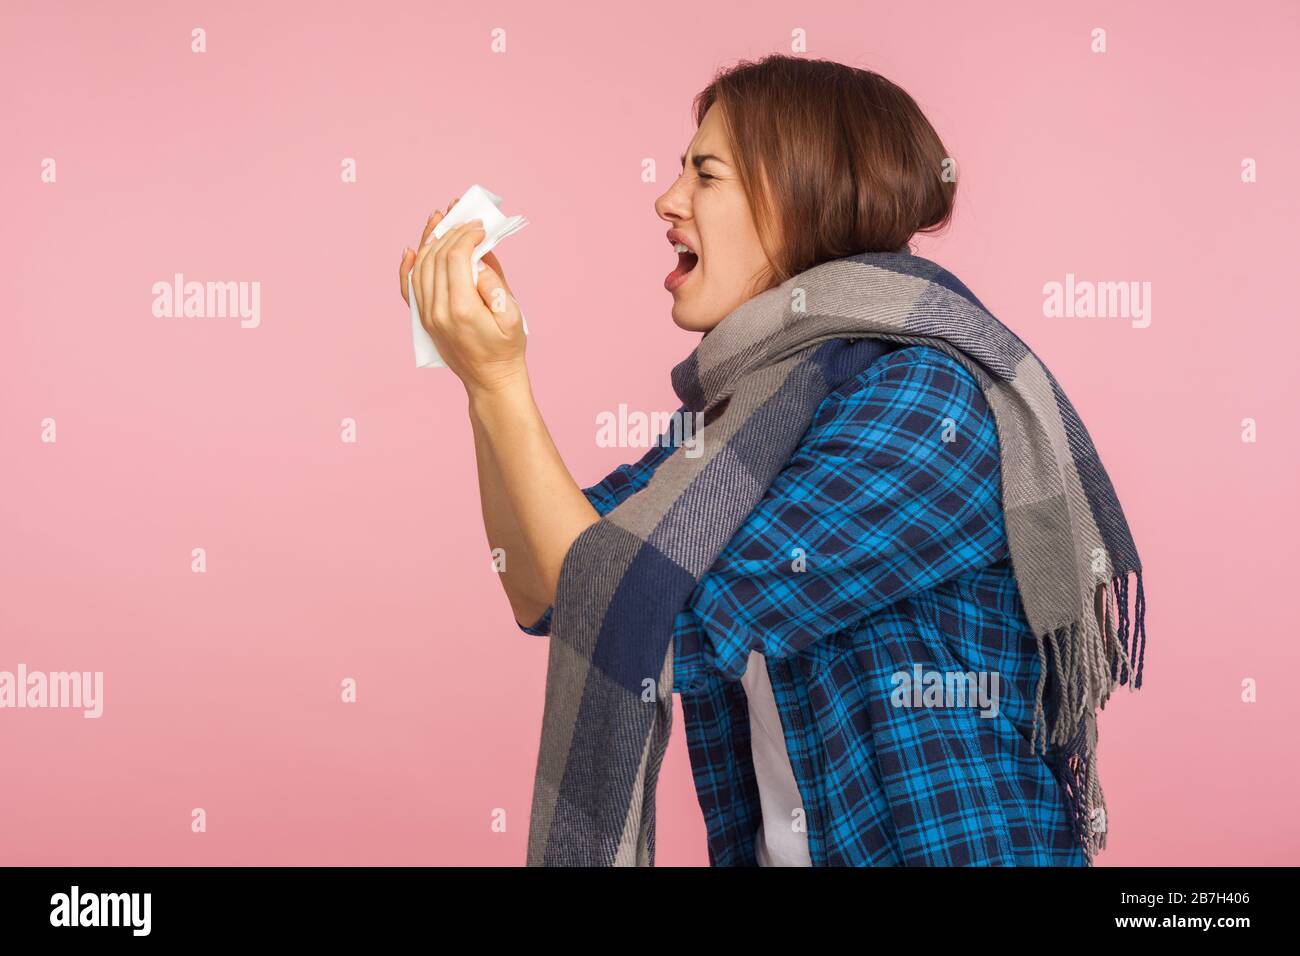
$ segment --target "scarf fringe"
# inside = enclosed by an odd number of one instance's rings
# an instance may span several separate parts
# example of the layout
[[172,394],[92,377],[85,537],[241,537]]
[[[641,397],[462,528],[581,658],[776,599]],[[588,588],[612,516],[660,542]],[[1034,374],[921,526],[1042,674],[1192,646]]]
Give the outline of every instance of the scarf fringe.
[[[1105,801],[1097,770],[1097,738],[1096,715],[1117,686],[1129,684],[1132,690],[1140,689],[1146,644],[1145,599],[1140,569],[1116,575],[1098,588],[1097,621],[1091,622],[1075,621],[1038,635],[1039,678],[1037,683],[1031,749],[1046,756],[1050,747],[1057,747],[1055,773],[1069,795],[1073,828],[1090,865],[1106,844],[1107,820]],[[1132,618],[1129,613],[1129,572],[1135,577]],[[1111,617],[1112,598],[1117,602],[1118,628]]]

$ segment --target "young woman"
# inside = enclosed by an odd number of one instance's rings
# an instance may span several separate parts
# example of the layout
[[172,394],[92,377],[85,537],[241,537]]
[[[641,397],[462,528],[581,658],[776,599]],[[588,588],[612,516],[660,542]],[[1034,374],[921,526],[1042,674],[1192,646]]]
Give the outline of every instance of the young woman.
[[[519,314],[493,254],[475,288],[468,256],[483,234],[472,222],[426,244],[442,214],[432,215],[417,253],[404,249],[399,278],[404,298],[411,269],[420,311],[441,355],[466,387],[488,543],[509,555],[501,581],[520,628],[543,635],[568,607],[566,633],[590,630],[589,650],[553,645],[546,714],[558,741],[553,772],[537,776],[530,862],[653,863],[653,784],[666,738],[673,689],[681,701],[712,865],[1087,865],[1104,833],[1092,764],[1095,724],[1081,723],[1040,751],[1033,746],[1047,682],[1048,713],[1084,714],[1128,675],[1127,617],[1123,656],[1106,616],[1099,627],[1108,682],[1080,664],[1077,696],[1044,671],[1082,659],[1068,629],[1039,638],[1027,619],[1002,509],[999,422],[985,397],[990,377],[944,342],[944,326],[920,335],[815,336],[801,355],[816,351],[824,392],[771,469],[732,469],[725,490],[757,482],[752,490],[699,496],[687,521],[638,522],[629,503],[677,493],[684,463],[669,439],[589,488],[580,488],[563,464],[531,395]],[[921,289],[937,301],[957,289],[964,309],[979,304],[953,277],[907,251],[910,237],[948,224],[955,191],[948,152],[911,97],[881,76],[835,63],[775,56],[721,73],[696,99],[697,131],[682,156],[682,173],[654,203],[678,262],[666,279],[675,324],[723,348],[768,301],[815,267],[858,255],[906,277],[938,275]],[[693,574],[658,559],[703,527],[719,539]],[[623,729],[595,740],[581,769],[567,733],[596,714]],[[651,626],[672,634],[666,668],[656,683],[658,655],[628,668],[648,639],[628,633]],[[686,408],[714,372],[694,356],[673,372]],[[582,691],[551,684],[565,654],[590,657]],[[605,771],[615,749],[641,733],[625,777]],[[617,541],[639,545],[667,526],[673,538],[624,561]],[[1126,567],[1105,560],[1096,579],[1109,608],[1106,580],[1123,589]],[[976,699],[957,702],[930,691],[953,687],[955,674]],[[649,695],[615,697],[645,673]],[[859,312],[884,305],[866,284]],[[770,370],[796,349],[777,347]],[[922,323],[941,309],[917,306]],[[982,351],[978,333],[965,352]]]

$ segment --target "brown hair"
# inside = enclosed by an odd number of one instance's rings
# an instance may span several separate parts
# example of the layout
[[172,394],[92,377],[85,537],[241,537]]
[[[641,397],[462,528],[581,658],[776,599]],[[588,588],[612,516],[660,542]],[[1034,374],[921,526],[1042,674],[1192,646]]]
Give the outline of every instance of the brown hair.
[[831,61],[772,54],[756,62],[743,60],[718,74],[694,100],[696,126],[717,102],[735,154],[734,161],[758,228],[763,247],[774,266],[768,273],[769,287],[821,262],[862,252],[896,251],[915,234],[938,232],[950,222],[956,187],[954,177],[946,175],[948,154],[934,129],[909,94],[879,74]]

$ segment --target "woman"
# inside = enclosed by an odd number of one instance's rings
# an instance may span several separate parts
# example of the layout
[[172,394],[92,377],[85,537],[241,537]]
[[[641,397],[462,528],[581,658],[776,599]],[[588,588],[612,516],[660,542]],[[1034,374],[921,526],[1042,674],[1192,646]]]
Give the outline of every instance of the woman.
[[1132,649],[1128,644],[1127,575],[1140,570],[1127,527],[1084,429],[1049,371],[949,273],[907,251],[909,238],[949,222],[955,188],[944,146],[909,95],[877,74],[825,61],[773,56],[723,72],[696,99],[697,131],[682,158],[682,173],[655,203],[679,262],[666,279],[675,324],[705,337],[673,374],[684,414],[703,414],[703,460],[682,454],[668,434],[642,458],[581,489],[560,459],[530,392],[519,313],[493,254],[475,289],[468,256],[483,234],[472,222],[425,243],[442,214],[429,218],[418,254],[403,250],[401,290],[411,269],[420,312],[441,354],[466,387],[488,543],[509,555],[501,580],[520,628],[553,637],[528,862],[542,864],[654,864],[654,785],[669,732],[673,689],[679,693],[712,865],[1087,865],[1105,840],[1105,815],[1095,769],[1095,710],[1140,661],[1141,576]]

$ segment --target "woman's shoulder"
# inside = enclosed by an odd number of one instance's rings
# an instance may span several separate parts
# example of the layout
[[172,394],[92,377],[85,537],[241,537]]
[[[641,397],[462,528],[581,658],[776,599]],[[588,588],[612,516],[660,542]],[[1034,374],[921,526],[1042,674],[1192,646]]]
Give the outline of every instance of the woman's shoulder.
[[865,403],[935,405],[969,404],[977,411],[988,412],[982,389],[972,372],[958,360],[940,348],[917,344],[908,344],[895,348],[880,356],[828,394],[822,408],[828,409]]
[[937,347],[920,344],[909,344],[896,347],[874,360],[855,376],[845,381],[832,393],[832,397],[850,396],[865,391],[882,382],[895,383],[910,381],[927,382],[933,388],[957,391],[971,389],[979,391],[979,385],[974,376],[962,363],[947,352]]
[[883,354],[827,395],[817,410],[805,438],[806,446],[830,448],[838,457],[854,446],[888,453],[890,457],[938,448],[946,454],[996,455],[997,437],[995,422],[977,378],[960,361],[935,346],[907,344]]

